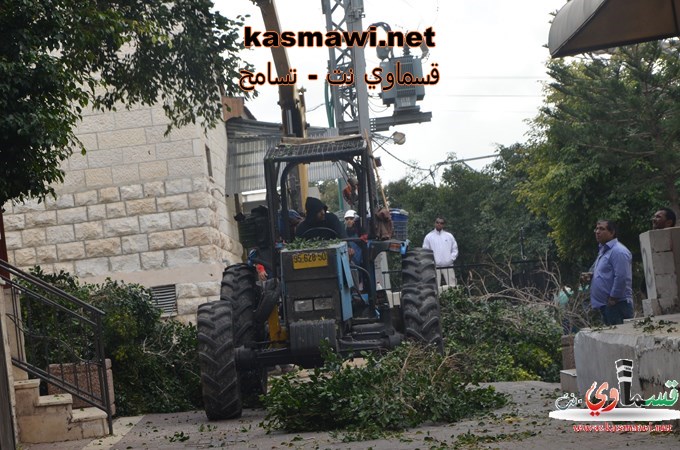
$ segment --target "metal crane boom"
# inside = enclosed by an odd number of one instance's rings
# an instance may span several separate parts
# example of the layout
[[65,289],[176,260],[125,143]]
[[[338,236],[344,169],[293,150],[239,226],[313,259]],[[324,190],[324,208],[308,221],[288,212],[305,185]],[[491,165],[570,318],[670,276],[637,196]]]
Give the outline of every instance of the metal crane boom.
[[[279,105],[282,113],[283,135],[287,137],[298,137],[303,138],[307,137],[307,128],[305,102],[303,93],[297,90],[297,84],[292,85],[279,85]],[[282,31],[274,0],[255,0],[256,5],[260,8],[265,27],[269,31],[274,31],[280,35]],[[291,178],[295,178],[294,186],[298,195],[293,196],[293,207],[298,210],[302,210],[307,194],[308,188],[307,166],[301,164]],[[285,46],[270,47],[278,77],[284,77],[289,74],[291,67]]]

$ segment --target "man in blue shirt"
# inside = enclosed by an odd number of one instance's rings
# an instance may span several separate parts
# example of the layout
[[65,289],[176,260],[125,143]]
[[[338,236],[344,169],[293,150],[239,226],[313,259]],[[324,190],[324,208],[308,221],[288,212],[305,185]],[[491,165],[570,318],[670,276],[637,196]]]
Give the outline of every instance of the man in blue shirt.
[[595,229],[595,237],[599,244],[598,256],[593,266],[592,279],[590,287],[591,301],[592,308],[600,311],[605,325],[611,325],[622,324],[624,319],[633,318],[632,287],[632,256],[630,251],[617,240],[617,225],[611,220],[599,220]]

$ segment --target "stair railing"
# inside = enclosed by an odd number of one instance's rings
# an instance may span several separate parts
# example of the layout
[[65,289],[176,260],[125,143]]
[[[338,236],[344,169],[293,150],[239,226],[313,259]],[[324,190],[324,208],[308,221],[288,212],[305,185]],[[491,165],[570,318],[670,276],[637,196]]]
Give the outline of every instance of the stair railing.
[[[5,283],[5,296],[9,295],[10,303],[6,308],[7,328],[12,349],[12,364],[28,373],[30,377],[42,379],[41,394],[66,392],[85,403],[106,412],[110,433],[113,434],[112,415],[112,400],[109,396],[109,384],[103,342],[103,320],[104,312],[30,274],[24,272],[0,259],[0,277]],[[48,391],[43,390],[49,385]]]

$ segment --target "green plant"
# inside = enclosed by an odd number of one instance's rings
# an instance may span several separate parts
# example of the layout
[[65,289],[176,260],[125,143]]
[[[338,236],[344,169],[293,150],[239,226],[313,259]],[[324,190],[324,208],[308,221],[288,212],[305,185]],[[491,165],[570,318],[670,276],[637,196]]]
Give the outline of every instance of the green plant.
[[268,412],[262,424],[267,430],[305,431],[328,430],[344,430],[349,440],[375,438],[429,421],[438,422],[452,422],[488,409],[502,406],[506,400],[491,388],[472,388],[459,377],[455,359],[446,355],[441,355],[432,349],[407,343],[381,357],[371,354],[364,355],[365,364],[355,367],[345,364],[339,356],[327,349],[324,351],[325,365],[310,372],[309,379],[302,379],[296,374],[290,373],[272,381],[269,394],[262,399]]
[[505,381],[536,380],[555,381],[558,377],[561,360],[560,347],[561,327],[554,317],[554,309],[545,303],[527,303],[499,297],[484,298],[469,296],[461,289],[450,289],[439,295],[442,308],[442,327],[447,350],[458,358],[464,372],[470,381]]
[[[196,326],[171,320],[161,320],[161,311],[152,304],[150,291],[140,285],[124,283],[108,279],[101,285],[81,283],[69,273],[45,274],[37,267],[32,273],[47,282],[104,311],[103,326],[104,349],[106,357],[111,359],[117,415],[135,415],[154,412],[173,412],[193,409],[202,406],[198,365]],[[53,342],[68,342],[68,350],[58,347],[46,353],[39,350],[46,345],[41,340],[32,350],[39,366],[62,361],[64,357],[73,355],[86,359],[91,355],[94,342],[89,335],[71,335],[69,327],[59,326],[63,316],[58,313],[45,308],[37,315],[32,310],[32,325]]]

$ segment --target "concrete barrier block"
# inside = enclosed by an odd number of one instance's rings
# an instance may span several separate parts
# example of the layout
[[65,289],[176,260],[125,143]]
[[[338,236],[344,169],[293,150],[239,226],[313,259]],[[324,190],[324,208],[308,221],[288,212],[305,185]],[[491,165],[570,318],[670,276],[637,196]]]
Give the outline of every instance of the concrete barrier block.
[[568,393],[573,393],[579,395],[576,369],[569,369],[565,370],[560,370],[560,378],[561,388],[563,392]]
[[671,233],[669,228],[664,230],[651,230],[642,234],[648,234],[649,237],[650,249],[653,252],[666,252],[671,251]]
[[678,298],[678,293],[677,278],[675,273],[670,274],[656,275],[657,298],[662,299],[670,299],[674,300]]
[[661,315],[661,307],[657,299],[653,299],[643,299],[642,302],[643,315],[646,317],[652,316],[656,316]]
[[663,252],[651,252],[653,270],[656,275],[674,274],[676,273],[675,260],[673,252],[669,251]]

